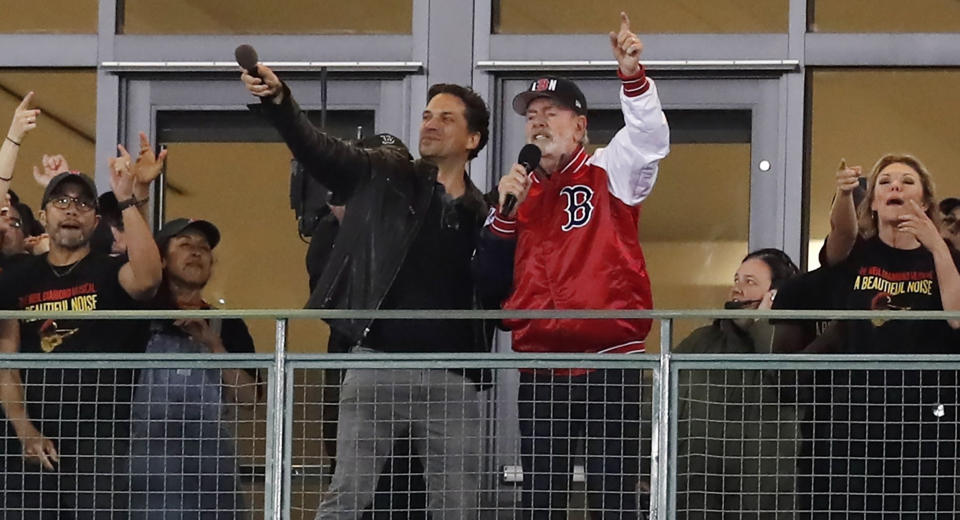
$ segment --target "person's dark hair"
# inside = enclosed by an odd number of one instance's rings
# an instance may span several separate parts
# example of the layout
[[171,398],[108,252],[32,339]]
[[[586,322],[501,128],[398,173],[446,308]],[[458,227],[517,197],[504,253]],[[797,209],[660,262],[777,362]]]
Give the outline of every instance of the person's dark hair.
[[489,139],[489,129],[490,113],[482,97],[470,88],[454,84],[439,83],[431,86],[428,90],[427,103],[439,94],[450,94],[459,98],[465,105],[465,115],[468,130],[472,133],[479,133],[480,137],[478,144],[468,155],[468,159],[474,159],[484,147]]
[[758,259],[767,264],[771,272],[771,289],[778,289],[789,279],[799,274],[799,269],[786,253],[779,249],[773,248],[764,248],[750,253],[744,257],[741,263],[751,259]]
[[27,203],[17,202],[14,204],[17,210],[20,215],[22,230],[24,237],[39,236],[45,232],[44,228],[34,216],[33,211]]

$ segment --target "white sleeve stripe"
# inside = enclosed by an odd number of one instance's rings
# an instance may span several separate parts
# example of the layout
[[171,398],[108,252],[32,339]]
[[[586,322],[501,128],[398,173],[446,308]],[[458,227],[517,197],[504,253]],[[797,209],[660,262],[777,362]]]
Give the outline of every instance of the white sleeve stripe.
[[627,84],[622,85],[625,92],[630,93],[636,92],[640,92],[644,91],[647,87],[647,83],[645,82],[635,87],[630,87],[629,88]]
[[509,220],[498,217],[500,216],[495,216],[494,219],[494,223],[498,222],[504,224],[510,225],[514,225],[516,224],[516,220]]
[[502,228],[498,226],[497,227],[496,221],[489,226],[493,229],[500,233],[505,234],[515,234],[515,229],[509,228],[511,229]]

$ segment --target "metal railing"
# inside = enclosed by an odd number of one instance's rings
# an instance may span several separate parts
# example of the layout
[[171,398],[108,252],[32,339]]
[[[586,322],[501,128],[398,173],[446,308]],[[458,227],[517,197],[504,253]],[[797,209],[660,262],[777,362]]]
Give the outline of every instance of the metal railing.
[[[652,386],[649,449],[650,518],[673,518],[677,507],[678,408],[681,374],[692,370],[765,371],[960,370],[960,355],[880,355],[758,354],[678,354],[671,352],[675,320],[714,318],[721,319],[858,320],[876,318],[891,320],[935,320],[960,319],[960,312],[850,311],[728,311],[706,310],[674,311],[366,311],[329,310],[251,310],[242,311],[105,311],[89,313],[51,313],[43,317],[79,319],[218,318],[271,319],[276,323],[274,354],[139,354],[135,356],[112,354],[0,354],[0,369],[61,368],[117,369],[168,368],[255,368],[267,371],[267,391],[264,482],[264,519],[291,519],[292,478],[311,472],[302,465],[293,465],[293,444],[295,372],[330,368],[465,369],[572,368],[640,370],[652,373]],[[287,352],[288,320],[338,318],[415,319],[502,319],[506,318],[651,319],[660,321],[660,353],[617,357],[601,354],[509,354],[505,353],[357,354],[295,354]],[[36,318],[36,313],[0,312],[0,319]]]

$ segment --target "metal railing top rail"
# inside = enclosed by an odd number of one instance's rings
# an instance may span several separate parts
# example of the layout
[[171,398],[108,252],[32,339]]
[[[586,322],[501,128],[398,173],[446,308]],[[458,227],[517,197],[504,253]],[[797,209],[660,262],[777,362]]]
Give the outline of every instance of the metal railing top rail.
[[372,310],[354,309],[350,310],[330,309],[246,309],[242,310],[209,310],[203,311],[187,310],[111,310],[76,312],[0,311],[0,319],[36,319],[40,317],[55,319],[175,319],[190,317],[209,318],[281,319],[445,319],[464,319],[468,320],[485,319],[648,319],[667,320],[704,318],[721,319],[754,318],[761,319],[808,320],[844,320],[867,319],[902,320],[960,320],[960,311],[909,311],[819,310],[815,311],[781,310],[731,310],[709,309],[659,310],[613,310],[591,309],[537,310]]
[[[353,354],[305,353],[286,353],[286,363],[293,369],[337,368],[431,368],[504,369],[527,368],[531,369],[566,368],[600,369],[607,368],[652,370],[658,368],[660,354],[640,354],[620,355],[579,353],[437,353],[357,353]],[[891,368],[900,369],[960,369],[960,349],[957,354],[805,354],[769,353],[765,354],[671,353],[671,362],[679,370],[698,369],[800,369],[807,370]],[[35,368],[50,368],[53,362],[60,368],[269,368],[275,366],[275,354],[239,354],[231,353],[167,354],[143,353],[61,354],[12,353],[0,355],[0,367]]]

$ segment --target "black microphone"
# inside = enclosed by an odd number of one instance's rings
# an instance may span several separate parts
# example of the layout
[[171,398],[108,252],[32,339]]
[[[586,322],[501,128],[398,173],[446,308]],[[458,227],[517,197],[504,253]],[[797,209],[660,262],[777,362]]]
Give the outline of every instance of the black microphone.
[[[523,166],[527,174],[533,171],[539,165],[542,154],[541,150],[534,144],[526,144],[519,152],[517,163]],[[509,215],[514,209],[517,203],[517,197],[512,194],[507,194],[503,206],[503,215]]]
[[238,64],[242,67],[247,70],[248,74],[254,77],[259,77],[257,64],[259,60],[256,50],[250,44],[243,44],[235,48],[235,57]]

